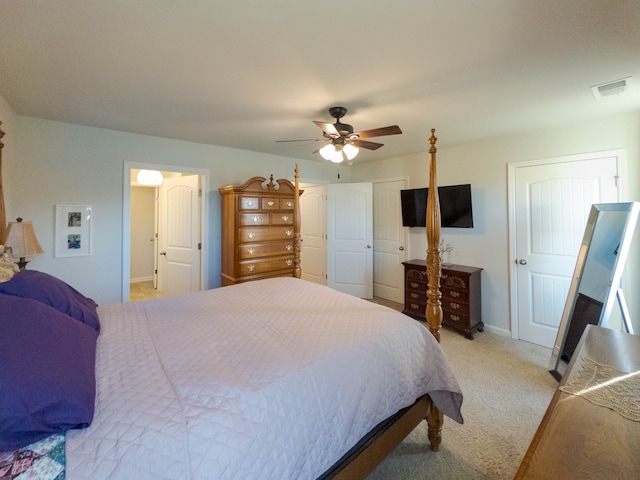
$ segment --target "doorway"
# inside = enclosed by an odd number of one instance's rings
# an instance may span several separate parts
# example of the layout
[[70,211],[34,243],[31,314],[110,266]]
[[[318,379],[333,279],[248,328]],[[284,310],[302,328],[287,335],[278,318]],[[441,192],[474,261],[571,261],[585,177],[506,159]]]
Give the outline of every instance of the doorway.
[[620,202],[620,183],[624,176],[621,172],[625,170],[626,155],[624,151],[618,150],[534,161],[509,164],[509,212],[511,288],[511,324],[513,337],[550,348],[555,340],[576,263],[577,256],[592,203]]
[[[387,300],[391,302],[400,304],[404,302],[404,270],[402,264],[407,258],[408,246],[407,229],[402,226],[400,198],[400,190],[405,188],[407,180],[403,178],[380,180],[372,183],[373,237],[373,297],[379,301]],[[301,230],[302,244],[301,252],[302,278],[323,285],[327,285],[327,184],[308,184],[302,186],[304,192],[301,198],[301,206],[302,226]],[[347,221],[361,214],[344,208]]]
[[[164,207],[166,211],[173,212],[174,221],[165,222],[165,227],[156,221],[162,213],[159,209],[159,189],[153,188],[153,204],[145,215],[145,221],[149,222],[149,217],[153,218],[154,233],[143,237],[142,251],[153,258],[153,268],[150,281],[146,272],[141,278],[147,282],[143,289],[151,283],[153,297],[163,296],[159,291],[165,291],[172,295],[208,289],[208,251],[205,232],[208,232],[208,207],[209,171],[204,169],[194,169],[186,167],[124,162],[123,189],[123,240],[122,289],[121,296],[123,302],[131,299],[131,281],[132,255],[139,255],[139,250],[133,251],[131,243],[132,235],[131,223],[133,218],[131,210],[132,200],[137,195],[131,182],[133,172],[141,169],[161,171],[167,178],[196,179],[195,196],[186,193],[184,188],[176,189],[176,194],[171,196],[176,203]],[[177,225],[183,228],[188,215],[192,229],[188,234],[174,235],[171,239],[189,239],[198,251],[193,254],[197,256],[197,272],[181,258],[166,265],[158,265],[158,259],[166,260],[161,255],[159,240],[155,234],[162,227],[166,237],[166,224],[171,228]],[[155,276],[159,273],[162,277],[162,267],[174,271],[177,267],[180,275],[164,275],[171,280],[176,280],[170,285]],[[198,213],[185,215],[185,208]],[[154,286],[159,286],[161,290],[155,290]],[[165,241],[163,250],[167,251]]]

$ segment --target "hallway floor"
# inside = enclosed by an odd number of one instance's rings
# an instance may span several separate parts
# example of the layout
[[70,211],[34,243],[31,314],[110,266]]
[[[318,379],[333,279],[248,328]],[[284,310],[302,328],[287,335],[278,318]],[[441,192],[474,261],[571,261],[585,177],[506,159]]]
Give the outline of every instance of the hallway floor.
[[163,296],[161,291],[154,288],[152,279],[148,281],[136,282],[130,283],[130,301],[134,301],[145,300],[156,298],[160,298]]

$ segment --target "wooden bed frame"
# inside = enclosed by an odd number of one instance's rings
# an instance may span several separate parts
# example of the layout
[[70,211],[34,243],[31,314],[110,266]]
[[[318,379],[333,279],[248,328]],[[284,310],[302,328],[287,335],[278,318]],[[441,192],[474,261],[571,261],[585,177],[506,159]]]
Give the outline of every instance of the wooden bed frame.
[[[7,226],[5,208],[3,188],[2,175],[2,152],[4,145],[2,139],[5,134],[0,127],[0,244],[4,244],[5,237],[7,230]],[[3,124],[0,122],[0,126]]]
[[[343,480],[363,479],[425,418],[428,423],[428,435],[431,451],[438,451],[441,441],[441,433],[443,422],[443,415],[433,404],[428,395],[424,395],[411,406],[404,409],[391,418],[377,426],[366,438],[351,450],[322,477]],[[428,328],[439,343],[440,331],[443,317],[441,305],[440,281],[441,269],[438,247],[440,239],[440,213],[436,177],[436,145],[435,129],[431,129],[429,144],[430,171],[426,229],[428,245],[427,254],[427,267],[428,281],[426,315]],[[300,279],[300,235],[299,170],[296,164],[295,171],[295,192],[296,204],[294,208],[294,267],[294,276]],[[5,206],[2,185],[2,138],[5,134],[0,128],[0,240],[4,237],[6,230]]]
[[[365,478],[423,419],[427,419],[430,448],[434,452],[440,450],[443,415],[433,404],[429,396],[425,394],[413,404],[379,425],[364,439],[352,449],[327,472],[320,479],[352,480]],[[427,326],[438,342],[443,318],[440,287],[441,269],[439,250],[441,224],[436,171],[436,145],[435,129],[431,129],[429,159],[430,163],[429,178],[429,189],[426,214],[426,233],[428,245],[426,262],[428,279],[426,312]],[[300,278],[300,216],[299,193],[299,169],[296,163],[295,172],[295,195],[296,201],[294,218],[295,252],[294,263],[296,267],[294,272],[295,278]]]

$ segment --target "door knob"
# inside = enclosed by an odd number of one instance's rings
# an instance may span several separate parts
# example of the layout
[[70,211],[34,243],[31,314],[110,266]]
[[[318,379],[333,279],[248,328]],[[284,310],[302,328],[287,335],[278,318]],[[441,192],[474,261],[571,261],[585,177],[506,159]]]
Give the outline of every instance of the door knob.
[[404,246],[400,246],[399,249],[400,251],[404,251]]
[[373,247],[371,245],[367,245],[366,248],[370,249]]
[[160,251],[160,255],[165,255],[166,257],[166,251],[162,251],[161,253]]
[[519,263],[521,265],[526,265],[527,263],[528,262],[524,259],[521,259],[516,262]]

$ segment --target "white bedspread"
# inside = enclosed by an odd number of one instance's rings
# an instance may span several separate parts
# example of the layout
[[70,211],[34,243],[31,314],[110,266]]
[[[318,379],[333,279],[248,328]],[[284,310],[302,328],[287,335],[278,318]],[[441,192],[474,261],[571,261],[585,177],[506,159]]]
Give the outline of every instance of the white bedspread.
[[102,330],[98,340],[96,416],[89,429],[67,432],[67,479],[313,479],[322,474],[374,426],[428,391],[440,410],[461,423],[462,394],[443,353],[431,334],[418,322],[390,309],[295,278],[276,278],[165,299],[107,305],[99,307]]

